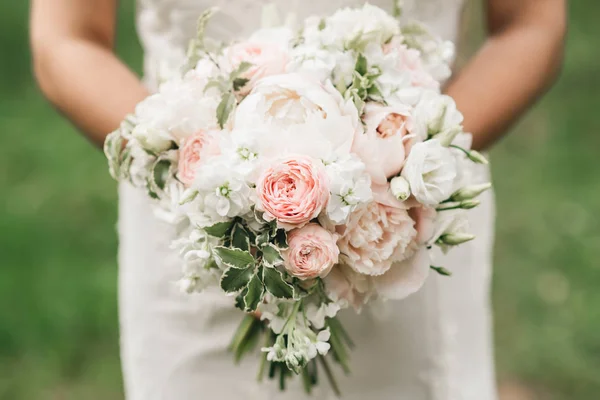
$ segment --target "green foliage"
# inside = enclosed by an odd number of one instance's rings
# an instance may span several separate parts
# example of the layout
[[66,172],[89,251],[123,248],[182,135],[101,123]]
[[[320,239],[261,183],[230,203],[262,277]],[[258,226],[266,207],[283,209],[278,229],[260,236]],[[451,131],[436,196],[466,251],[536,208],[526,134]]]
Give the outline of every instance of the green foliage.
[[220,246],[215,248],[215,254],[222,263],[228,266],[235,268],[246,268],[250,266],[254,266],[255,261],[253,256],[249,252],[244,250],[225,247]]
[[268,268],[264,268],[263,280],[265,287],[269,293],[278,298],[291,299],[295,297],[295,290],[293,286],[285,281],[282,272],[275,268],[266,267]]

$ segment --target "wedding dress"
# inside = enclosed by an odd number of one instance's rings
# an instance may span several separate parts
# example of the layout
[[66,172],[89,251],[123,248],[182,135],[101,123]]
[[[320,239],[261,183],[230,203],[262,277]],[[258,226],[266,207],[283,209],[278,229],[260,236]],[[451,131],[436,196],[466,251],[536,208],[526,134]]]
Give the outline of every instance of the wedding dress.
[[[145,194],[123,183],[120,188],[120,295],[121,349],[127,400],[268,399],[294,400],[307,398],[298,382],[291,384],[285,394],[280,393],[275,382],[256,383],[257,359],[249,359],[236,366],[226,348],[242,316],[240,311],[233,308],[231,299],[216,291],[191,296],[180,293],[174,283],[179,276],[178,256],[168,248],[175,229],[155,218]],[[489,296],[494,209],[491,192],[482,196],[482,205],[471,212],[472,227],[477,239],[438,258],[439,263],[455,273],[449,278],[432,273],[421,291],[401,302],[389,302],[375,312],[368,309],[359,315],[349,310],[342,313],[342,320],[357,345],[352,354],[352,375],[346,376],[336,371],[345,400],[491,400],[496,398],[490,327]],[[145,53],[145,79],[150,88],[155,87],[166,65],[180,63],[186,42],[194,35],[196,18],[207,7],[217,5],[221,11],[209,24],[208,36],[227,39],[246,34],[258,27],[264,0],[139,0],[138,28]],[[427,22],[437,33],[450,40],[456,39],[462,0],[404,0],[405,15]],[[343,6],[356,6],[362,2],[349,0],[276,0],[276,5],[282,13],[294,13],[299,20],[309,15],[330,13]],[[324,377],[313,397],[320,400],[334,398]],[[373,0],[374,4],[391,11],[394,0]],[[488,181],[488,170],[481,166],[477,171],[480,181]]]

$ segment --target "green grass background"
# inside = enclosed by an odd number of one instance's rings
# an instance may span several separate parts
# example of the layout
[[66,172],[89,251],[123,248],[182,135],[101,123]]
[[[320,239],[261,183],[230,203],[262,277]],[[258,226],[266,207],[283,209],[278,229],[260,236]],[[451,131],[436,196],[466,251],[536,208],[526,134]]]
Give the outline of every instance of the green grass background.
[[[17,1],[0,4],[0,400],[50,399],[122,399],[118,352],[116,281],[116,193],[101,153],[94,149],[40,97],[33,82],[27,40],[27,2]],[[517,381],[535,389],[542,399],[597,399],[600,388],[600,215],[600,103],[599,2],[592,0],[571,0],[570,27],[564,72],[556,86],[492,152],[498,207],[498,218],[494,290],[498,375],[503,380]],[[121,2],[118,53],[139,72],[142,53],[135,37],[133,0]],[[475,20],[481,18],[475,6]]]

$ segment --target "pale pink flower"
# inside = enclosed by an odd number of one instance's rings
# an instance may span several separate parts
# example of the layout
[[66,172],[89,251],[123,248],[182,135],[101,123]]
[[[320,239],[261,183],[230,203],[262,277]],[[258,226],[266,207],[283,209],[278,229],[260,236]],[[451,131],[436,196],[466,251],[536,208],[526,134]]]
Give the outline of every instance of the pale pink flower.
[[366,132],[357,132],[352,148],[352,152],[357,154],[365,164],[373,182],[379,184],[386,184],[387,178],[397,175],[403,166],[406,156],[412,146],[418,139],[412,133],[413,126],[412,109],[407,106],[385,106],[374,103],[368,103],[365,109],[364,121],[366,126]]
[[259,201],[259,207],[264,213],[265,219],[270,220],[275,219],[280,227],[288,230],[301,227],[318,216],[327,204],[330,196],[326,172],[322,162],[303,155],[293,155],[279,160],[263,171],[258,179],[256,189]]
[[375,276],[383,274],[390,269],[393,263],[404,260],[412,255],[416,249],[415,239],[417,235],[415,227],[415,222],[410,216],[405,206],[391,195],[388,185],[372,187],[376,200],[351,214],[348,223],[344,226],[338,227],[338,232],[341,236],[338,242],[341,254],[341,261],[356,271],[362,274]]
[[411,49],[401,42],[400,37],[394,37],[391,41],[383,46],[383,50],[385,54],[394,54],[398,61],[398,69],[409,71],[411,78],[411,82],[413,86],[431,89],[439,89],[439,82],[434,79],[431,74],[427,71],[422,63],[421,55],[419,51],[415,49]]
[[218,145],[217,132],[211,131],[205,131],[201,130],[183,140],[179,153],[178,172],[178,178],[184,185],[189,187],[194,181],[197,168],[210,157],[220,154]]
[[372,282],[372,277],[358,273],[346,265],[340,264],[333,267],[329,274],[323,279],[327,296],[334,301],[344,303],[354,308],[355,310],[360,311],[361,307],[366,303],[373,294],[374,286]]
[[250,81],[241,89],[241,93],[247,93],[253,88],[255,83],[260,79],[267,76],[275,75],[284,73],[289,60],[287,52],[280,46],[274,43],[255,41],[247,41],[234,44],[225,50],[225,55],[229,69],[234,70],[243,62],[247,62],[253,65],[240,76]]
[[406,203],[409,208],[409,214],[415,222],[415,229],[417,230],[416,243],[420,246],[425,245],[431,238],[435,232],[437,212],[435,208],[426,206],[418,203],[415,199],[412,199]]
[[372,281],[378,294],[385,298],[398,300],[403,299],[421,289],[430,272],[430,258],[428,250],[423,246],[409,258],[399,263],[394,263],[386,273],[380,276],[372,277]]
[[336,244],[337,235],[333,234],[316,223],[310,223],[301,228],[290,231],[287,237],[288,247],[283,253],[284,263],[285,268],[291,275],[303,280],[326,276],[334,265],[338,262],[339,250]]

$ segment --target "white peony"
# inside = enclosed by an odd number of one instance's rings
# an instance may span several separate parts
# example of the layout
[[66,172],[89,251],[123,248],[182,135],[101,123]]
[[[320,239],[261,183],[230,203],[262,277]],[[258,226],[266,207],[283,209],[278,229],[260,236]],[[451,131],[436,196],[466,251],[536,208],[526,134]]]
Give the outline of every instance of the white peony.
[[325,85],[304,76],[292,73],[264,78],[258,82],[252,92],[239,104],[234,117],[234,129],[251,127],[258,130],[267,130],[272,133],[261,142],[263,155],[272,157],[293,154],[307,155],[319,159],[328,159],[333,154],[346,154],[350,152],[355,131],[362,128],[357,109],[351,101],[344,100],[339,92],[330,84]]
[[323,280],[326,292],[328,297],[337,303],[342,307],[352,306],[355,310],[359,311],[366,302],[373,296],[374,290],[371,277],[358,273],[348,266],[340,264],[334,267],[330,272]]
[[132,135],[144,148],[154,152],[164,151],[171,147],[173,142],[180,144],[182,140],[201,130],[214,129],[218,127],[216,116],[216,110],[220,100],[218,90],[214,89],[205,90],[206,85],[217,72],[214,66],[207,61],[199,63],[197,68],[188,72],[184,78],[173,79],[161,85],[158,93],[149,97],[137,105],[135,113],[138,124],[133,130]]
[[457,175],[456,166],[456,162],[453,155],[449,149],[441,145],[437,139],[432,139],[427,141],[415,144],[412,148],[407,158],[401,174],[409,183],[411,192],[418,202],[428,206],[435,206],[445,200],[452,194],[454,187],[454,181]]
[[399,202],[392,196],[388,186],[374,188],[375,200],[351,214],[349,220],[346,225],[338,227],[337,231],[340,236],[338,243],[341,262],[347,265],[359,273],[374,276],[381,275],[388,271],[394,262],[401,261],[411,256],[415,250],[414,241],[417,235],[415,227],[415,222],[408,213],[404,204]]

